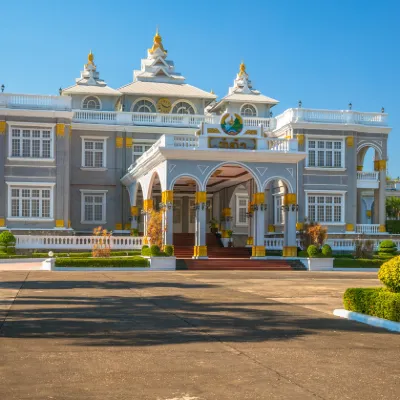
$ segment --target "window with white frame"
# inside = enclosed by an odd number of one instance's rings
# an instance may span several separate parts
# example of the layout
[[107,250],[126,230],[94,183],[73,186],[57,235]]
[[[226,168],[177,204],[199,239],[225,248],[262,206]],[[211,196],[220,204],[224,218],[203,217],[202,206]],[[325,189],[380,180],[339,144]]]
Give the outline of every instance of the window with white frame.
[[106,168],[106,139],[88,138],[82,137],[82,144],[83,148],[82,153],[82,167],[91,168]]
[[173,107],[172,112],[172,114],[195,114],[195,111],[192,105],[186,102],[179,102]]
[[240,225],[244,226],[248,224],[247,216],[248,206],[248,197],[244,195],[236,195],[236,225]]
[[313,139],[308,141],[308,167],[342,168],[344,167],[344,146],[342,140],[327,140]]
[[152,113],[156,113],[156,108],[154,104],[151,101],[143,99],[136,102],[133,106],[132,111],[135,112]]
[[257,111],[255,107],[253,105],[249,104],[246,104],[241,107],[241,116],[248,117],[256,117],[257,115]]
[[53,207],[52,202],[52,187],[36,187],[13,186],[15,185],[9,187],[9,218],[33,219],[47,219],[52,218],[52,211]]
[[97,97],[93,96],[88,96],[83,100],[82,107],[84,109],[96,110],[100,110],[101,108],[100,100]]
[[343,223],[344,217],[344,199],[342,194],[313,194],[307,194],[307,199],[308,213],[307,218],[311,221],[322,223]]
[[11,157],[34,158],[49,159],[53,158],[52,138],[53,134],[52,129],[48,128],[29,128],[11,127],[11,138],[9,156]]
[[81,209],[81,222],[86,223],[106,223],[106,195],[107,191],[87,191],[81,191],[82,200]]
[[154,143],[137,143],[135,142],[132,148],[133,154],[132,152],[133,158],[133,163],[135,163],[141,155],[145,152],[150,149],[153,144]]
[[275,225],[284,224],[285,220],[284,215],[284,211],[282,207],[283,205],[283,195],[281,194],[276,194],[278,195],[274,195],[273,200],[274,198],[274,223]]

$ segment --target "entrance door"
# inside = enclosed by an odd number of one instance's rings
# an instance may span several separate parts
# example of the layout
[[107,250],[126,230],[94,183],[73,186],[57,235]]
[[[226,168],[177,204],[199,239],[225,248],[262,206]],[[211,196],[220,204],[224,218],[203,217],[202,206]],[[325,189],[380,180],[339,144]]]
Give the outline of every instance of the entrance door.
[[173,232],[176,233],[182,233],[182,199],[178,198],[177,197],[174,201],[173,218]]

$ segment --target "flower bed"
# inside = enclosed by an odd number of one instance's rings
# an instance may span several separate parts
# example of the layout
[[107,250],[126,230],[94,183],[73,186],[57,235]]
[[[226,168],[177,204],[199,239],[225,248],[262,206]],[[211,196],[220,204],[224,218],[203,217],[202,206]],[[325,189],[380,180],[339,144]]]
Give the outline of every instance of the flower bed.
[[70,257],[62,258],[60,257],[55,259],[55,267],[72,267],[99,268],[103,267],[112,268],[119,268],[124,267],[128,268],[141,267],[149,267],[149,263],[147,259],[139,256],[134,256],[130,257],[121,257],[99,258],[80,258]]
[[357,312],[397,322],[400,322],[400,293],[394,293],[385,288],[350,288],[345,291],[343,301],[345,310]]

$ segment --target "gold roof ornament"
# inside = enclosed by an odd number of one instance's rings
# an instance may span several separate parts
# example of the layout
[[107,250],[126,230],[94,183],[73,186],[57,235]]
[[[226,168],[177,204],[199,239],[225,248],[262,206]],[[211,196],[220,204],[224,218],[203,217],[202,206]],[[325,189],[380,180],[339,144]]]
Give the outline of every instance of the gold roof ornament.
[[94,63],[94,56],[91,50],[90,51],[88,55],[88,62],[86,66],[93,65],[95,67],[96,67]]
[[152,55],[159,47],[165,54],[167,54],[167,50],[164,49],[162,42],[162,38],[160,35],[157,26],[155,37],[154,35],[153,41],[153,45],[151,49],[149,49],[149,51]]
[[240,76],[247,74],[246,71],[246,67],[243,61],[242,61],[240,65],[239,77]]
[[212,88],[210,92],[211,94],[215,94]]

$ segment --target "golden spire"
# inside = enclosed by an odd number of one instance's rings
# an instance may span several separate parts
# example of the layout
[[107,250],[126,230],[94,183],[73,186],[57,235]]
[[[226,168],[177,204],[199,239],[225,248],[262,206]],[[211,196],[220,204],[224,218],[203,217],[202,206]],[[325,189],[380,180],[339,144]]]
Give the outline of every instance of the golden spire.
[[94,60],[94,56],[91,50],[90,51],[88,55],[88,62],[86,66],[91,65],[93,65],[95,68]]
[[212,88],[210,92],[211,94],[215,94],[215,93]]
[[152,54],[155,50],[159,48],[166,54],[167,52],[164,48],[162,42],[162,38],[160,34],[159,33],[158,27],[157,25],[156,32],[156,33],[153,39],[153,45],[151,49],[149,49],[149,52]]
[[241,76],[245,74],[247,74],[246,71],[246,67],[243,61],[243,59],[240,65],[239,77],[240,76]]

